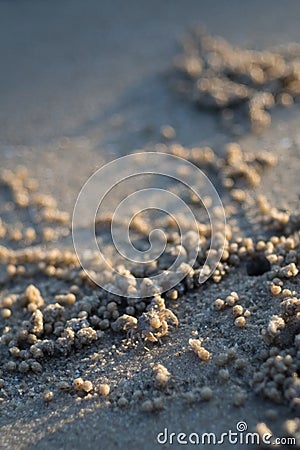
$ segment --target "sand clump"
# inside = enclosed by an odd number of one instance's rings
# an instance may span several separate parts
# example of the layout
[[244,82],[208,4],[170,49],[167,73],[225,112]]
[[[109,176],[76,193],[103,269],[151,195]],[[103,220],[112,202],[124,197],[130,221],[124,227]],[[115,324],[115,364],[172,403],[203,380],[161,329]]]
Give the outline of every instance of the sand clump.
[[239,117],[247,117],[253,131],[260,132],[270,124],[271,120],[270,110],[277,104],[287,108],[300,98],[300,47],[296,44],[263,51],[244,49],[232,45],[223,38],[216,36],[212,36],[202,29],[196,29],[182,42],[183,52],[176,59],[170,78],[172,86],[183,96],[199,107],[220,110],[223,125],[239,133],[242,123]]

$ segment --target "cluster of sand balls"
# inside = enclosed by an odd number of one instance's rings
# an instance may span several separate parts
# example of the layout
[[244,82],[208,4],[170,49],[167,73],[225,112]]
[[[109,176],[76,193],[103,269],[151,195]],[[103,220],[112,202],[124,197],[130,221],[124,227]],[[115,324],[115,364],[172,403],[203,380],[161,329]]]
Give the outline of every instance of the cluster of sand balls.
[[[103,336],[103,330],[109,327],[109,321],[103,318],[105,314],[114,309],[110,303],[99,311],[101,302],[96,296],[84,297],[74,305],[77,297],[71,292],[54,296],[54,303],[46,304],[38,288],[33,285],[29,285],[23,294],[13,297],[7,297],[2,301],[3,311],[11,308],[14,312],[17,308],[22,308],[27,319],[22,321],[20,328],[15,332],[8,326],[4,327],[1,342],[8,347],[9,352],[14,360],[7,363],[5,367],[10,371],[17,370],[21,372],[36,371],[41,371],[41,365],[36,363],[48,357],[70,354],[74,349],[78,349],[97,341]],[[95,311],[97,315],[91,313]]]
[[202,339],[189,339],[189,344],[193,351],[197,354],[198,358],[202,361],[208,361],[211,357],[211,355],[209,351],[203,347],[202,343]]
[[6,169],[2,170],[0,174],[0,185],[7,187],[11,193],[11,201],[6,202],[4,206],[4,211],[8,212],[12,209],[17,208],[23,211],[30,211],[30,216],[32,224],[29,226],[14,226],[6,224],[4,220],[0,219],[0,238],[6,238],[10,241],[18,243],[22,242],[27,245],[38,244],[42,242],[51,242],[62,236],[67,234],[70,227],[70,215],[66,212],[58,209],[56,200],[50,195],[43,194],[38,191],[38,184],[36,180],[29,176],[28,170],[25,167],[21,166],[14,171]]
[[[6,292],[0,296],[1,315],[3,322],[1,344],[5,349],[7,357],[2,366],[3,377],[10,373],[42,373],[48,359],[69,355],[87,346],[100,345],[105,336],[114,333],[126,338],[127,329],[117,326],[124,317],[138,329],[150,317],[154,307],[160,312],[174,311],[182,295],[199,287],[199,274],[210,246],[211,228],[209,223],[198,221],[198,234],[186,226],[182,238],[185,258],[176,269],[185,272],[183,280],[173,288],[158,296],[159,287],[152,282],[151,275],[164,271],[167,278],[172,276],[167,269],[168,261],[174,257],[180,238],[173,224],[168,219],[164,225],[168,237],[167,254],[139,271],[123,265],[116,266],[118,274],[106,281],[119,289],[119,294],[112,294],[98,287],[81,268],[74,252],[57,246],[54,238],[39,241],[39,231],[49,220],[55,222],[51,229],[62,225],[68,230],[67,216],[58,210],[55,201],[38,193],[36,184],[24,170],[18,169],[15,173],[6,171],[2,176],[2,182],[11,189],[14,207],[23,211],[27,209],[36,220],[34,226],[35,234],[22,229],[18,245],[12,245],[9,238],[0,247],[0,281]],[[290,356],[294,358],[299,332],[298,326],[299,320],[298,300],[294,291],[285,287],[284,283],[297,278],[300,263],[299,226],[299,216],[288,212],[282,213],[271,207],[263,196],[258,195],[256,202],[258,218],[269,231],[274,231],[274,235],[265,239],[240,236],[228,221],[224,236],[220,233],[219,243],[226,241],[221,255],[218,247],[212,249],[212,256],[220,259],[209,283],[220,283],[227,274],[246,262],[248,274],[252,276],[263,275],[266,271],[265,286],[271,296],[282,300],[281,310],[278,315],[270,318],[270,323],[263,335],[267,345],[279,347],[278,355],[266,355],[261,369],[262,373],[253,382],[256,390],[269,398],[275,396],[274,385],[280,394],[279,399],[294,405],[298,383],[293,361],[284,372],[285,376],[284,390],[277,372],[279,355],[289,364]],[[276,165],[276,158],[265,152],[244,152],[238,144],[232,143],[226,146],[223,157],[218,156],[210,147],[186,148],[177,144],[166,146],[166,151],[189,160],[205,171],[217,174],[221,184],[235,201],[244,201],[239,194],[259,185],[263,171]],[[216,300],[213,305],[217,311],[232,312],[232,323],[244,333],[251,326],[252,314],[235,291]],[[229,379],[229,371],[223,366],[234,360],[238,371],[246,363],[235,356],[225,354],[213,355],[202,345],[202,339],[191,339],[189,345],[202,362],[212,360],[220,367],[219,376],[222,383]],[[72,389],[80,396],[88,396],[99,392],[103,397],[110,388],[99,388],[89,379],[78,377],[61,390]],[[160,364],[153,368],[154,388],[161,392],[172,384],[172,374]],[[156,411],[162,408],[162,396],[144,401],[142,411]],[[145,277],[142,286],[144,295],[140,298],[128,296],[129,291],[137,287],[137,277]],[[207,385],[203,390],[189,396],[207,402],[212,396],[212,391]],[[143,236],[149,234],[149,225],[137,219],[134,224],[135,232]],[[238,391],[233,399],[235,405],[243,405],[247,393]],[[0,230],[4,238],[11,235],[10,226],[2,220]],[[170,326],[162,338],[162,342],[171,337],[174,327]],[[51,280],[51,289],[38,281],[40,276],[42,280]],[[188,263],[197,249],[198,256],[193,266]],[[127,401],[125,397],[118,399],[118,406],[125,407]],[[52,395],[50,391],[43,396],[46,402],[51,401]],[[23,287],[22,291],[11,288],[15,282]],[[161,319],[154,334],[161,331]],[[207,198],[202,201],[208,205],[211,199]],[[190,199],[196,209],[200,206]],[[137,332],[133,339],[130,344],[139,337]]]
[[300,299],[296,297],[284,297],[284,300],[280,303],[281,313],[276,315],[273,315],[269,323],[267,328],[263,330],[263,334],[266,342],[269,344],[278,344],[282,346],[287,345],[287,343],[292,344],[297,335],[300,331]]
[[202,29],[196,29],[183,42],[183,54],[177,57],[171,79],[177,90],[197,105],[207,108],[214,108],[222,111],[222,119],[226,125],[232,125],[235,120],[235,115],[240,114],[241,110],[248,116],[253,130],[258,131],[269,125],[271,120],[269,111],[276,104],[288,106],[298,99],[300,94],[300,48],[296,45],[289,45],[285,48],[278,48],[272,51],[258,51],[242,49],[232,45],[220,37],[211,36]]
[[[253,188],[259,186],[261,182],[261,177],[265,170],[275,167],[277,163],[277,158],[270,153],[265,151],[249,152],[244,151],[239,144],[235,142],[231,142],[226,145],[224,149],[224,157],[218,157],[212,148],[208,147],[197,147],[190,149],[177,144],[170,145],[166,150],[172,154],[187,159],[192,162],[203,170],[211,170],[218,174],[221,183],[224,188],[229,190],[232,199],[241,203],[245,201],[247,193],[246,188]],[[265,219],[266,223],[270,218],[271,213],[275,214],[273,209],[269,206],[265,199],[265,204],[260,206],[268,218]]]
[[214,306],[217,311],[221,311],[227,308],[232,308],[232,313],[234,320],[234,325],[238,328],[245,328],[247,323],[246,319],[250,317],[251,313],[249,309],[245,309],[239,302],[238,304],[239,297],[236,292],[231,292],[231,294],[226,297],[225,300],[219,298],[214,301]]
[[[256,201],[261,221],[262,221],[264,225],[272,230],[283,233],[283,235],[292,235],[299,230],[300,224],[300,213],[291,213],[287,211],[283,211],[279,210],[275,207],[272,207],[264,195],[258,195]],[[298,239],[296,234],[294,235],[295,239]]]
[[[260,174],[267,167],[272,167],[276,162],[275,158],[266,153],[244,153],[238,144],[227,144],[224,158],[217,157],[213,150],[207,147],[188,149],[178,145],[173,145],[168,148],[170,153],[183,157],[203,168],[214,168],[220,175],[223,186],[229,188],[232,195],[246,185],[254,186],[260,182]],[[0,262],[6,266],[6,272],[2,277],[2,282],[6,283],[15,277],[28,277],[40,274],[67,281],[73,280],[74,289],[84,283],[93,287],[93,283],[89,279],[85,272],[81,271],[75,254],[68,250],[51,249],[29,246],[15,250],[6,246],[0,246]],[[182,283],[167,293],[166,298],[176,298],[186,290],[192,289],[198,286],[199,272],[197,265],[204,261],[209,247],[211,230],[210,224],[198,223],[199,234],[192,231],[187,230],[182,239],[187,259],[178,267],[178,271],[183,271],[186,275]],[[237,266],[241,259],[254,253],[265,250],[273,264],[279,257],[268,255],[274,247],[274,242],[280,239],[275,237],[270,242],[257,244],[256,249],[252,238],[233,238],[232,228],[228,224],[225,231],[225,247],[213,276],[213,281],[218,282],[225,276],[231,266]],[[107,286],[114,282],[114,291],[119,290],[119,297],[130,295],[131,290],[136,290],[136,276],[146,276],[140,287],[142,293],[145,298],[155,296],[161,287],[154,284],[147,276],[147,272],[137,274],[122,266],[116,266],[118,274],[112,279],[107,279]],[[26,171],[18,170],[14,176],[21,182],[13,183],[14,173],[5,171],[1,178],[11,187],[12,191],[25,190],[28,198],[28,184],[37,187],[31,178],[25,178]],[[138,300],[128,297],[125,313],[134,315],[142,312],[147,307],[144,300]],[[291,238],[284,241],[284,251],[289,250],[288,262],[297,262],[297,251],[293,248],[298,244]],[[167,223],[170,235],[168,248],[172,254],[173,249],[180,241],[180,236],[173,232],[171,223]],[[260,198],[259,209],[265,222],[274,216],[274,210],[263,205]],[[62,305],[75,302],[73,293],[57,296],[56,301]],[[162,258],[147,268],[150,274],[163,270]],[[195,267],[189,266],[188,262],[198,247],[198,259]],[[47,199],[47,206],[43,206],[47,211],[56,208],[56,202]],[[292,221],[292,217],[286,212],[285,225]],[[26,207],[36,207],[29,202]],[[166,272],[167,279],[173,275]],[[117,294],[116,299],[112,295],[112,300],[119,299]],[[298,225],[294,219],[294,228]],[[215,248],[216,257],[219,249]],[[224,239],[220,235],[220,242]]]
[[[254,376],[253,383],[256,391],[262,394],[267,398],[277,403],[286,402],[290,404],[291,408],[299,411],[300,403],[300,381],[299,377],[300,363],[300,299],[292,295],[297,293],[285,288],[278,290],[273,290],[273,295],[281,297],[280,309],[280,313],[272,316],[267,327],[262,330],[263,337],[267,344],[271,346],[270,351],[263,355],[264,361],[259,370]],[[281,278],[273,279],[273,286],[283,287],[283,279],[294,277],[299,273],[294,264],[290,264],[279,271]]]
[[272,347],[267,357],[256,373],[253,378],[253,385],[256,392],[275,403],[286,403],[290,405],[291,409],[299,411],[299,389],[300,383],[298,374],[299,372],[299,346],[283,350],[276,347]]
[[248,186],[253,187],[258,186],[261,181],[261,174],[265,169],[274,167],[277,163],[276,157],[267,152],[243,152],[240,146],[236,143],[232,143],[227,145],[225,150],[226,152],[225,160],[223,164],[222,176],[223,180],[223,186],[229,188],[235,187],[238,181],[239,180],[243,180]]

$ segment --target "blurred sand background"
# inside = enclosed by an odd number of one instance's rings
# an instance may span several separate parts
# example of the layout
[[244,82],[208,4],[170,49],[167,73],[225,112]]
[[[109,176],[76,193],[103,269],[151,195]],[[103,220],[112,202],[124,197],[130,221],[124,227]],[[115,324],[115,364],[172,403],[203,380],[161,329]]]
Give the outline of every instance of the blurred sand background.
[[[178,40],[195,24],[203,24],[213,34],[219,34],[234,44],[256,48],[263,48],[300,40],[299,22],[300,6],[297,1],[289,1],[284,8],[280,1],[242,3],[238,1],[152,1],[143,3],[132,1],[126,3],[116,0],[112,2],[82,1],[50,1],[0,1],[0,50],[1,60],[0,83],[0,164],[11,166],[26,160],[43,181],[44,187],[59,194],[59,201],[69,207],[82,183],[93,167],[101,165],[105,161],[158,141],[160,127],[166,123],[175,127],[178,141],[183,145],[220,144],[228,140],[228,136],[223,135],[214,114],[196,111],[187,104],[178,100],[166,86],[163,73],[169,68],[178,49]],[[277,112],[279,119],[260,140],[266,140],[267,144],[278,143],[277,131],[280,125],[280,141],[284,138],[287,114],[297,121],[296,109]],[[289,145],[288,141],[283,141],[283,146]]]

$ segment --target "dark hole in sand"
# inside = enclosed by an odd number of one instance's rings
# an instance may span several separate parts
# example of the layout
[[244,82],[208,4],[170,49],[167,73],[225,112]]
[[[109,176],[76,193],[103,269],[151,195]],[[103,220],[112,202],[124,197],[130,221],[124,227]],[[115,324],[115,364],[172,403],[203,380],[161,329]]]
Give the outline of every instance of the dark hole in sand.
[[248,261],[246,267],[248,276],[259,276],[271,270],[271,265],[267,258],[266,257],[262,255],[258,255],[253,257]]

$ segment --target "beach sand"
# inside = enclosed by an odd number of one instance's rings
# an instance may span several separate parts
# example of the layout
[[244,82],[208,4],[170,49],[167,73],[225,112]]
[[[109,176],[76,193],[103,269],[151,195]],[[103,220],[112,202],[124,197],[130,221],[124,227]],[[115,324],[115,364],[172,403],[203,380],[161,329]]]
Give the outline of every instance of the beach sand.
[[[273,208],[299,214],[299,109],[296,103],[287,108],[276,107],[271,111],[272,123],[260,135],[250,132],[237,136],[223,129],[216,111],[196,108],[171,89],[168,77],[179,49],[178,42],[193,25],[200,24],[238,47],[263,49],[300,41],[299,19],[300,4],[291,0],[285,5],[278,1],[251,2],[219,1],[112,2],[108,5],[94,0],[41,2],[16,0],[0,3],[0,116],[1,216],[8,233],[1,238],[0,245],[11,249],[9,275],[2,251],[0,301],[4,312],[0,319],[1,335],[13,335],[1,342],[0,393],[0,448],[7,449],[133,448],[154,449],[162,447],[156,437],[167,428],[169,433],[195,433],[236,431],[237,422],[246,422],[249,431],[255,431],[258,424],[265,423],[277,437],[299,434],[299,424],[293,421],[299,414],[298,393],[293,391],[278,399],[276,392],[257,388],[260,382],[270,381],[267,369],[262,379],[254,378],[268,358],[291,353],[297,365],[297,354],[293,340],[300,329],[296,327],[284,341],[265,343],[261,331],[268,328],[273,315],[281,314],[283,299],[299,295],[299,275],[284,277],[280,294],[271,293],[270,271],[258,276],[248,276],[246,255],[235,268],[233,263],[219,282],[209,282],[184,292],[176,299],[166,300],[166,306],[178,317],[178,328],[170,320],[168,332],[161,343],[145,343],[149,351],[138,345],[125,342],[126,335],[107,330],[104,313],[92,328],[98,331],[97,337],[81,337],[69,352],[38,358],[19,357],[18,350],[29,351],[28,341],[16,338],[18,332],[27,327],[35,307],[31,311],[23,294],[30,283],[38,288],[46,305],[54,303],[56,295],[73,291],[81,303],[77,310],[71,296],[65,305],[66,315],[76,320],[90,315],[83,297],[97,297],[97,287],[82,283],[76,291],[79,270],[75,265],[70,271],[64,249],[72,249],[68,219],[82,185],[93,172],[109,161],[137,150],[150,151],[163,144],[167,150],[176,142],[185,148],[210,146],[224,167],[226,143],[238,142],[244,154],[266,152],[277,159],[277,164],[261,172],[260,185],[244,188],[252,200],[263,194]],[[217,187],[225,206],[234,210],[229,221],[232,230],[236,226],[243,237],[268,240],[272,234],[280,236],[280,231],[265,230],[258,218],[257,211],[232,200],[222,186]],[[68,269],[54,275],[34,260],[33,274],[22,275],[22,261],[14,263],[15,249],[40,245],[44,248],[58,248],[65,260],[59,263]],[[225,300],[233,292],[237,292],[240,305],[251,313],[244,328],[237,326],[231,305],[219,311],[214,307],[216,298]],[[37,193],[50,196],[42,199],[45,216],[37,225],[37,239],[12,237],[16,230],[31,228],[39,199],[35,196],[33,179],[38,181]],[[199,339],[211,357],[203,362],[189,345],[189,339]],[[58,337],[65,327],[64,317],[53,320],[62,330],[51,328],[42,331],[50,340]],[[165,386],[156,380],[155,366],[164,365],[171,375]],[[166,125],[172,126],[177,135],[169,141],[162,136],[161,127]],[[29,196],[29,208],[16,206],[24,189]],[[78,378],[92,382],[83,390],[76,390],[73,383]],[[54,227],[47,220],[47,213],[54,210],[59,219]],[[214,166],[207,172],[219,182]],[[109,395],[103,395],[103,383],[110,386]],[[291,378],[288,361],[282,372]],[[178,442],[163,448],[181,448]],[[5,307],[5,299],[12,296],[11,304]],[[232,448],[234,444],[226,442],[222,448]],[[299,253],[299,245],[295,237],[295,251]],[[15,360],[17,368],[6,364]],[[17,169],[26,166],[28,174]],[[54,198],[58,206],[50,208]],[[283,289],[291,291],[284,298]],[[19,347],[9,353],[8,347]],[[274,360],[268,366],[271,372]],[[119,309],[125,312],[123,303]]]

